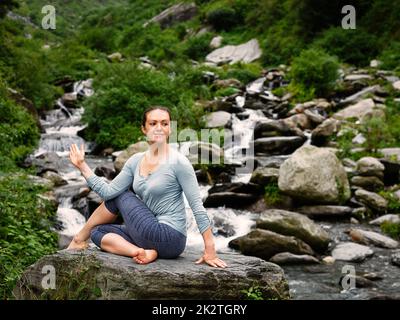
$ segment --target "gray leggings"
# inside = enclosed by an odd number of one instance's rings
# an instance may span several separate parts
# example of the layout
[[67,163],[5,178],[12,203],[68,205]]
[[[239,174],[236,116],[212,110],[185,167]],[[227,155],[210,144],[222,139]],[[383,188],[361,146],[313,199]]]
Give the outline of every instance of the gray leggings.
[[105,201],[105,206],[112,214],[118,214],[119,211],[124,221],[124,225],[112,224],[105,224],[95,227],[91,232],[91,239],[97,246],[101,247],[101,241],[104,235],[108,233],[114,233],[119,235],[129,242],[139,247],[146,249],[155,249],[158,253],[158,258],[176,258],[184,251],[186,244],[186,236],[168,225],[159,222],[151,210],[131,191],[126,191],[114,199]]

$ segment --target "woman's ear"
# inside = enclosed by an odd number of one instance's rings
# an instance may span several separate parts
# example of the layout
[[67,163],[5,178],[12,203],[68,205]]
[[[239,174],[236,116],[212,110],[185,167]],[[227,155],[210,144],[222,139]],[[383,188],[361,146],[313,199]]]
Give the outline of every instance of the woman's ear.
[[141,130],[144,135],[146,135],[146,131],[143,125],[141,125]]

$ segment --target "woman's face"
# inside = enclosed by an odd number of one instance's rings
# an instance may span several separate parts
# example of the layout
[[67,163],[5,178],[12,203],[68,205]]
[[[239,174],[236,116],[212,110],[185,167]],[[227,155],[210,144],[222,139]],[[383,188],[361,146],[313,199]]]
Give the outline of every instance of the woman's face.
[[168,112],[160,109],[156,109],[147,113],[145,127],[142,126],[142,131],[147,137],[148,143],[153,144],[151,143],[156,143],[161,144],[167,142],[167,138],[169,137],[170,133],[170,118]]

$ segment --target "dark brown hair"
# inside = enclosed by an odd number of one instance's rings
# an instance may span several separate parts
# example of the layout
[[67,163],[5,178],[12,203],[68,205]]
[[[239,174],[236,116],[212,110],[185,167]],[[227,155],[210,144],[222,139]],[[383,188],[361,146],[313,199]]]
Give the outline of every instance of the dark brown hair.
[[147,117],[147,113],[148,113],[154,110],[161,110],[166,111],[169,115],[170,121],[171,119],[171,113],[169,109],[169,108],[162,106],[150,106],[144,111],[142,119],[142,125],[144,128],[146,123]]

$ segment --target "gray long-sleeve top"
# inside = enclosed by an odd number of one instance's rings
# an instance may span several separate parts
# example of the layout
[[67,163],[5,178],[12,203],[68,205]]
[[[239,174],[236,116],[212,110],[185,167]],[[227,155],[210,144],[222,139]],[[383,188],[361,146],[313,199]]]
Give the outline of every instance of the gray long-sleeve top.
[[197,178],[191,163],[185,156],[171,147],[167,162],[162,164],[151,174],[146,177],[141,176],[139,169],[139,165],[145,153],[144,152],[138,153],[129,158],[119,174],[109,183],[95,174],[91,175],[87,180],[88,186],[102,198],[106,200],[114,198],[128,189],[132,186],[135,193],[139,196],[155,215],[159,222],[170,226],[185,235],[187,234],[185,205],[182,191],[184,192],[195,218],[200,233],[204,232],[212,225],[203,204],[200,195]]

